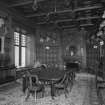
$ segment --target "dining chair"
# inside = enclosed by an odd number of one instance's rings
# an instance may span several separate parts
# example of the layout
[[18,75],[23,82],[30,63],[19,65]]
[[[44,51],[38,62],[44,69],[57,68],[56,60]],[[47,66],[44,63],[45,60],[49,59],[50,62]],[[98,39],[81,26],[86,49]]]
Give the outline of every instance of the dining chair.
[[68,91],[67,86],[68,88],[68,81],[67,74],[65,73],[62,79],[58,82],[54,84],[54,86],[55,92],[59,93],[59,90],[63,89],[64,91],[65,97],[67,98]]
[[74,82],[74,77],[75,79],[74,74],[74,73],[70,71],[66,72],[68,80],[68,85],[70,93],[71,91],[71,90],[73,86]]
[[99,95],[99,92],[103,89],[105,89],[105,72],[100,71],[96,73],[96,83],[97,95]]
[[33,95],[34,93],[35,102],[37,98],[37,93],[40,92],[42,92],[42,97],[44,97],[44,90],[45,92],[44,84],[42,84],[39,80],[37,75],[28,74],[29,82],[28,81],[28,86],[26,90],[26,96],[25,100],[27,100],[29,97],[31,93]]

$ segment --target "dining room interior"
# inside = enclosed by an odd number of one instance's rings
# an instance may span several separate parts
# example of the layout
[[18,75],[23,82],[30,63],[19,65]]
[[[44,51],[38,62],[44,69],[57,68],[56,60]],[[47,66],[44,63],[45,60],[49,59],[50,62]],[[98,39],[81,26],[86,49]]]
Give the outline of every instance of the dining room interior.
[[104,105],[105,103],[105,48],[105,0],[15,0],[0,0],[0,105]]

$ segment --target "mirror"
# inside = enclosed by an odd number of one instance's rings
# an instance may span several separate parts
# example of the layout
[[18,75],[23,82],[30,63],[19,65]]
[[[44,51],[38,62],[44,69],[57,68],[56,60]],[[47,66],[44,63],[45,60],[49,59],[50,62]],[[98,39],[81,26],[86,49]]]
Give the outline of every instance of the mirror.
[[74,56],[75,55],[77,51],[76,46],[71,45],[69,48],[69,50],[70,56]]

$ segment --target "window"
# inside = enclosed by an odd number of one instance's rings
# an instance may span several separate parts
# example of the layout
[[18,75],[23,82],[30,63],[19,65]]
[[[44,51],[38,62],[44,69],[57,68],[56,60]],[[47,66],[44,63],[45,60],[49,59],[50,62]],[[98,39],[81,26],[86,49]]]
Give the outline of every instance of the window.
[[0,53],[2,50],[2,39],[0,37]]
[[25,56],[26,58],[26,35],[20,34],[22,33],[14,32],[14,40],[15,54],[15,66],[20,67],[25,67],[26,65],[25,61],[26,62]]
[[4,53],[4,37],[0,37],[0,53]]

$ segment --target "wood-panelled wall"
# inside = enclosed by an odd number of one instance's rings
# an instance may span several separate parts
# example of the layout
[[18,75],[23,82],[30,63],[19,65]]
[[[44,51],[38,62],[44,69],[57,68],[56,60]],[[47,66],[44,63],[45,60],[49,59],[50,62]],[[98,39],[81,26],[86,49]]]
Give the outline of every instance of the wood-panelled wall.
[[60,32],[59,30],[55,30],[54,27],[50,26],[51,27],[45,26],[47,27],[38,27],[36,31],[36,61],[38,61],[43,64],[47,64],[49,66],[56,66],[56,67],[60,66],[61,62],[62,62],[61,59],[61,51],[62,53],[61,48],[61,43],[60,36]]
[[[65,60],[63,61],[68,62],[72,62],[79,61],[80,63],[81,68],[85,68],[86,66],[86,45],[85,47],[86,44],[85,37],[87,33],[85,30],[86,29],[80,29],[80,30],[76,28],[72,28],[74,29],[65,30],[62,36],[62,43],[63,53],[63,57]],[[69,50],[70,46],[75,46],[76,50],[75,54],[73,55],[75,56],[71,56],[70,54],[70,51]]]

